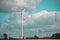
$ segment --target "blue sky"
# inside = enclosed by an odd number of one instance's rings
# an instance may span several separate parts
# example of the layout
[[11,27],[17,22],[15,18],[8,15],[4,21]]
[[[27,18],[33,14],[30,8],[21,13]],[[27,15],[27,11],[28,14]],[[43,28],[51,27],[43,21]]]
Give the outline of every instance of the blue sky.
[[33,13],[38,12],[42,10],[53,11],[60,11],[60,0],[42,0],[36,7],[34,10],[34,11],[31,12]]
[[[21,34],[21,26],[22,28],[21,24],[22,26],[21,22],[22,20],[23,21],[24,31],[24,33],[23,33],[25,37],[34,37],[32,36],[36,35],[40,37],[44,37],[48,36],[49,38],[52,34],[56,33],[60,33],[60,26],[59,28],[60,24],[59,21],[60,23],[60,17],[59,19],[60,15],[60,0],[32,0],[34,1],[30,0],[32,1],[24,0],[26,1],[23,0],[14,1],[14,0],[13,1],[11,0],[5,1],[7,0],[3,1],[0,1],[0,37],[3,37],[2,34],[7,32],[10,37],[16,37],[14,38],[18,37],[17,38],[21,37],[22,32]],[[22,12],[23,18],[21,21],[21,12]],[[11,4],[11,1],[12,1],[13,4]],[[20,1],[22,2],[20,3],[19,1]],[[16,4],[14,3],[17,2]],[[24,2],[24,6],[23,4]]]

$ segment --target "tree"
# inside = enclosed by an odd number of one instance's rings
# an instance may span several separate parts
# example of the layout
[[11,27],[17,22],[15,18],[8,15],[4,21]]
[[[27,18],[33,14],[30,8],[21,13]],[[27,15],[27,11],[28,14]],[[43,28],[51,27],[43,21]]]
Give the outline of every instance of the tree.
[[34,38],[36,39],[40,38],[39,37],[35,35]]
[[55,33],[57,34],[53,34],[51,38],[58,39],[60,39],[60,33]]
[[4,35],[4,40],[8,40],[7,34],[6,33],[2,34]]

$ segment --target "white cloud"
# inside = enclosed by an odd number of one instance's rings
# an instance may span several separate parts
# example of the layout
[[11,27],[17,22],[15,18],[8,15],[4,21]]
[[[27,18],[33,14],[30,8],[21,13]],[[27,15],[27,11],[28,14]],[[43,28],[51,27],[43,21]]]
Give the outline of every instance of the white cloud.
[[[20,12],[18,14],[17,13],[16,14],[15,13],[13,17],[15,18],[18,24],[21,24],[21,21],[23,21],[23,23],[24,25],[28,25],[28,24],[36,24],[36,25],[51,25],[56,23],[56,16],[55,13],[57,13],[57,12],[49,12],[44,10],[39,12],[39,13],[35,13],[35,14],[29,15],[27,14],[27,12],[24,11],[22,12],[23,19],[21,19],[21,15]],[[16,16],[15,15],[16,15]],[[15,16],[15,17],[14,17]],[[16,17],[16,18],[15,17]]]
[[11,11],[16,11],[16,9],[17,9],[22,6],[23,6],[24,2],[24,0],[0,0],[0,12],[3,11],[1,12],[8,11],[6,12]]
[[33,19],[34,23],[41,25],[50,25],[55,23],[55,12],[52,12],[52,13],[44,10],[38,13],[33,14],[30,16],[31,15],[27,16],[31,18],[32,21]]
[[[33,13],[31,18],[33,18],[33,22],[35,23],[32,23],[36,26],[33,27],[37,26],[35,27],[40,26],[37,28],[42,28],[42,30],[46,30],[44,31],[51,30],[53,33],[53,31],[56,32],[54,31],[58,32],[60,31],[56,31],[60,29],[60,17],[59,19],[60,15],[60,12],[59,11],[55,12],[46,12],[45,14],[43,10],[42,13],[42,15],[41,15],[40,11],[38,16],[36,12],[36,15],[34,14]],[[34,15],[35,15],[35,16],[34,17]],[[36,17],[37,16],[39,17]],[[57,21],[56,22],[56,20],[57,20]],[[42,25],[44,26],[41,26]],[[32,30],[33,32],[33,29]]]
[[27,9],[25,10],[29,9],[28,10],[32,9],[37,5],[40,0],[0,0],[0,12],[9,12],[14,11],[12,12],[21,11],[23,9]]
[[60,11],[59,11],[55,13],[56,17],[56,21],[60,22]]
[[42,16],[43,15],[49,14],[49,12],[45,10],[42,11],[31,15],[31,17],[34,19],[36,19]]
[[45,31],[41,28],[37,28],[39,27],[35,28],[27,29],[30,31],[36,31],[36,32],[40,30],[41,31]]
[[[57,16],[58,17],[57,20],[59,20],[59,17],[58,16],[59,16],[59,13],[58,12],[49,12],[45,10],[39,12],[31,15],[28,15],[27,12],[24,11],[22,11],[22,15],[21,15],[21,12],[19,12],[18,13],[17,12],[13,14],[12,17],[9,18],[8,22],[12,21],[11,23],[13,23],[13,22],[15,23],[15,22],[19,24],[22,24],[21,21],[23,21],[23,23],[24,25],[29,25],[29,24],[36,24],[36,25],[51,25],[56,23],[56,14],[57,14]],[[23,19],[21,19],[23,17]],[[21,17],[21,16],[23,16]]]
[[23,1],[25,2],[24,5],[27,9],[34,9],[36,5],[40,2],[42,1],[40,0],[29,0],[31,1],[28,0]]

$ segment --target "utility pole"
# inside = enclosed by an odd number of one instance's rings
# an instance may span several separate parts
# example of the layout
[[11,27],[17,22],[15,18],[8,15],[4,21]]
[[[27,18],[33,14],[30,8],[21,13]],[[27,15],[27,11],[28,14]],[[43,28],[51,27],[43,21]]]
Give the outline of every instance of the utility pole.
[[24,36],[23,25],[23,14],[25,11],[25,9],[24,9],[21,14],[21,18],[22,28],[22,38],[21,36],[22,40],[24,40]]

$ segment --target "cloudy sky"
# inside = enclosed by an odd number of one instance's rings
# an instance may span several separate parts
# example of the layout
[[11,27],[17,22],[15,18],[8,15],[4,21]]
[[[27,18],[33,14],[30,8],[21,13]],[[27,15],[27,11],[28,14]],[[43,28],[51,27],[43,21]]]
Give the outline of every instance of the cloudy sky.
[[60,15],[60,0],[29,0],[31,1],[27,0],[0,0],[0,38],[4,36],[1,34],[6,33],[10,36],[8,37],[20,38],[22,33],[22,25],[23,23],[23,28],[24,34],[23,32],[24,36],[25,37],[34,37],[32,36],[36,35],[40,37],[49,37],[53,34],[56,33],[60,33],[60,17],[59,19]]

